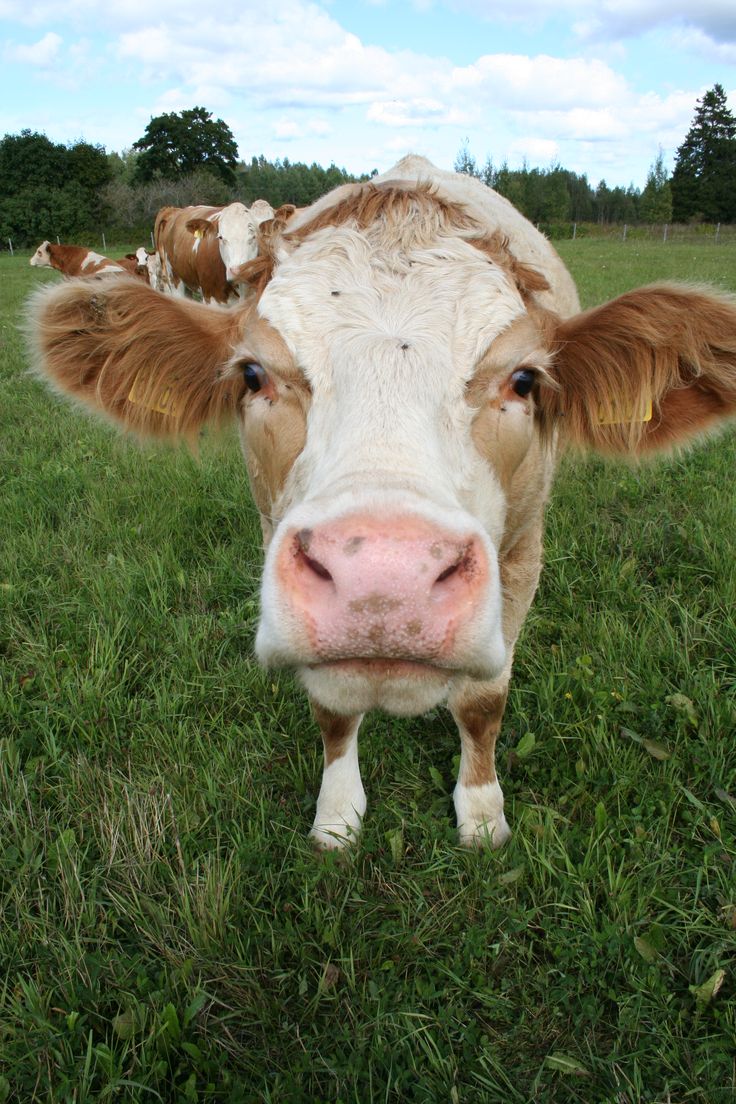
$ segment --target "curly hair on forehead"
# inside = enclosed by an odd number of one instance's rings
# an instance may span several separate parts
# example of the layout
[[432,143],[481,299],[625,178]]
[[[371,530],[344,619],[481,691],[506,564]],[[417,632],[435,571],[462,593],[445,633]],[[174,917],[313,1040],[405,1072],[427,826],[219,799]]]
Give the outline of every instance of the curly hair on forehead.
[[259,230],[259,256],[241,267],[235,278],[249,284],[259,297],[273,276],[278,245],[282,242],[298,245],[323,228],[349,225],[359,230],[378,228],[385,232],[391,246],[401,251],[430,245],[441,235],[453,234],[465,240],[487,256],[489,260],[506,270],[526,301],[534,292],[549,289],[546,278],[534,268],[518,260],[510,250],[508,237],[499,231],[491,232],[469,213],[463,204],[445,199],[433,183],[408,183],[370,184],[358,185],[352,193],[320,211],[312,218],[290,231],[289,223],[296,209],[291,204],[278,209],[273,220],[262,223]]

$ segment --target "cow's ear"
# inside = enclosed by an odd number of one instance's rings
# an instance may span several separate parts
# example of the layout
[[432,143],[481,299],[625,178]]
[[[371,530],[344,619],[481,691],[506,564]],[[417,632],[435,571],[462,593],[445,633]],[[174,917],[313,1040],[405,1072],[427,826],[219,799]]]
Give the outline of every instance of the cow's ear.
[[203,218],[192,218],[187,221],[185,225],[186,229],[196,237],[204,237],[208,235],[215,234],[217,230],[217,224],[211,221]]
[[639,289],[564,321],[556,327],[550,373],[559,386],[557,391],[542,386],[539,401],[544,426],[557,425],[563,436],[576,445],[612,454],[640,455],[675,448],[736,414],[736,299],[703,289],[672,285],[662,285]]
[[38,291],[31,300],[26,325],[36,372],[56,391],[84,405],[93,412],[114,421],[119,427],[140,435],[167,437],[193,437],[205,422],[220,421],[233,413],[244,390],[243,380],[222,375],[244,326],[243,309],[226,310],[159,294],[133,277],[115,277],[100,281],[74,281]]

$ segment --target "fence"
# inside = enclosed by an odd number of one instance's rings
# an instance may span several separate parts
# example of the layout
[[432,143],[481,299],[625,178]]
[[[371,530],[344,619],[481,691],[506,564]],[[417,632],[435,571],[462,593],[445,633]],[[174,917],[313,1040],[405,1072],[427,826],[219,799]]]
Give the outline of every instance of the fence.
[[[537,228],[552,240],[585,239],[628,242],[637,241],[700,245],[711,244],[719,246],[736,245],[736,224],[641,224],[569,222],[537,223]],[[153,239],[150,229],[146,231],[133,230],[127,235],[121,231],[113,231],[110,235],[111,241],[128,243],[140,240],[139,244]],[[108,246],[108,239],[104,230],[87,236],[87,240],[75,244],[85,244],[105,252]],[[9,251],[12,255],[18,247],[8,237],[0,245],[0,251]]]
[[538,224],[538,228],[553,240],[585,239],[653,242],[700,245],[708,244],[719,245],[736,245],[736,224],[637,224],[615,223],[562,223]]

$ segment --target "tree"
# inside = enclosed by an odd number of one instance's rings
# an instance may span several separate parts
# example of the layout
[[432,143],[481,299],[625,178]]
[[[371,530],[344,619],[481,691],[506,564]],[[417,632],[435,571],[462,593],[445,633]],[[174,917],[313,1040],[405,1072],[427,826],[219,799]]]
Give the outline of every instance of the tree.
[[57,236],[69,240],[98,229],[104,212],[103,189],[112,176],[105,148],[81,140],[68,146],[54,143],[42,134],[23,129],[19,135],[7,135],[0,143],[0,226],[3,237],[9,237],[19,246],[38,244],[43,238]]
[[475,157],[470,153],[467,140],[467,138],[457,155],[453,166],[455,172],[464,174],[479,178],[481,177],[481,173],[478,169]]
[[78,182],[81,186],[89,191],[95,191],[107,184],[112,178],[112,169],[104,147],[81,140],[68,147],[67,160],[68,170],[70,178]]
[[645,222],[663,224],[669,223],[672,219],[673,204],[672,197],[672,190],[668,174],[664,164],[664,157],[663,152],[660,148],[658,155],[650,169],[640,203],[640,217]]
[[61,187],[69,177],[67,152],[65,147],[54,143],[44,134],[25,129],[18,135],[6,134],[0,143],[0,189],[3,195],[14,195],[32,186]]
[[672,179],[673,216],[677,222],[697,218],[715,222],[736,220],[736,120],[728,107],[724,90],[721,84],[717,84],[698,101],[693,122],[683,142],[678,149]]
[[152,118],[145,131],[144,136],[133,144],[133,149],[141,152],[135,167],[135,183],[146,183],[157,177],[171,179],[192,174],[199,169],[206,169],[228,184],[234,184],[237,159],[237,146],[231,130],[222,119],[213,120],[211,113],[201,106],[179,112],[168,113]]

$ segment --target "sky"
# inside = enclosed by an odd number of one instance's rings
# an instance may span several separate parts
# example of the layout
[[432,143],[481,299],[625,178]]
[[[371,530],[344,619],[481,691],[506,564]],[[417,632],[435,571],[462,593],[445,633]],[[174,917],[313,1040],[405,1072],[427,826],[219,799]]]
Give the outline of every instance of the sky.
[[721,83],[736,114],[736,0],[425,0],[217,0],[216,4],[177,0],[0,0],[0,136],[29,128],[65,144],[82,139],[121,153],[142,136],[152,116],[202,105],[231,128],[244,161],[255,155],[343,167],[354,173],[386,170],[407,152],[421,153],[442,168],[450,168],[465,147],[480,164],[547,167],[556,162],[597,182],[642,188],[660,149],[668,169],[692,121],[698,99],[716,83]]

